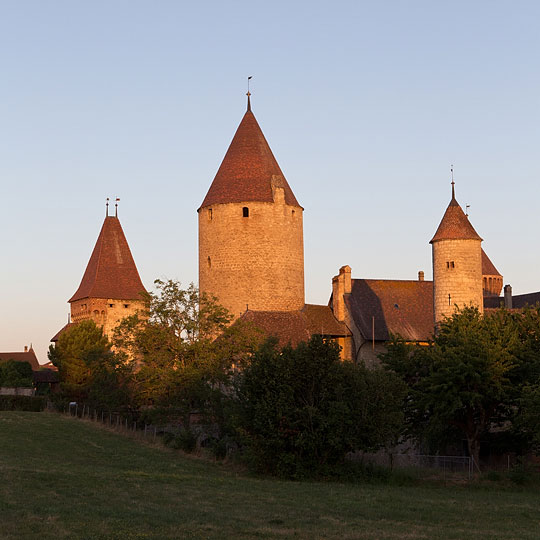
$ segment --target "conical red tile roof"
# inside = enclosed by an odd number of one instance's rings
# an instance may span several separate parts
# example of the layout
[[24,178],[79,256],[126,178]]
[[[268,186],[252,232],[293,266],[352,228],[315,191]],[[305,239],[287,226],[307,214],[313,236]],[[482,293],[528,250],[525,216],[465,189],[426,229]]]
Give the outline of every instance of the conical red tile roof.
[[272,185],[273,176],[275,185],[284,188],[286,204],[293,206],[300,206],[285,178],[267,142],[258,123],[249,106],[236,132],[218,171],[200,208],[215,204],[247,202],[252,201],[273,202]]
[[475,230],[459,204],[453,195],[451,200],[435,234],[430,243],[442,240],[473,239],[482,241],[482,239]]
[[482,274],[484,275],[499,276],[503,277],[502,276],[496,268],[483,249],[482,250]]
[[72,302],[84,298],[137,299],[142,299],[141,295],[145,290],[140,278],[128,244],[118,218],[113,216],[107,216],[105,220],[79,287],[76,292],[68,302]]

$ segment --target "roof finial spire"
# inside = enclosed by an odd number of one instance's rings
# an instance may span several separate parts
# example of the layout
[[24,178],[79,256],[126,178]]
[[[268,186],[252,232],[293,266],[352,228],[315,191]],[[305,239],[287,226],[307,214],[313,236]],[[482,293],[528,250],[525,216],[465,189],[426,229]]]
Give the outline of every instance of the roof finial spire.
[[452,200],[456,199],[455,198],[455,190],[454,185],[455,187],[454,176],[454,167],[452,163],[451,168],[451,176],[452,194]]
[[251,108],[250,97],[251,96],[250,89],[250,80],[252,77],[253,76],[248,76],[247,81],[248,90],[246,95],[247,95],[248,98],[247,103],[247,111],[250,112],[251,112]]
[[109,197],[107,197],[106,200],[106,217],[108,217],[109,213]]
[[116,197],[115,200],[115,217],[119,216],[118,215],[118,203],[120,200],[120,198]]

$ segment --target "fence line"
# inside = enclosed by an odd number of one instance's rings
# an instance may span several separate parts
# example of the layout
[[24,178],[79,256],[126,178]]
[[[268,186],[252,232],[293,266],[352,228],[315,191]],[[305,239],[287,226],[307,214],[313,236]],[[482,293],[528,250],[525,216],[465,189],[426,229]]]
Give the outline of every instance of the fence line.
[[124,416],[119,413],[111,412],[106,413],[103,409],[93,408],[85,404],[80,405],[77,403],[73,402],[64,408],[64,414],[74,417],[85,419],[107,426],[112,429],[126,433],[138,434],[145,440],[149,439],[155,443],[157,436],[157,427],[151,424],[139,422],[131,417]]

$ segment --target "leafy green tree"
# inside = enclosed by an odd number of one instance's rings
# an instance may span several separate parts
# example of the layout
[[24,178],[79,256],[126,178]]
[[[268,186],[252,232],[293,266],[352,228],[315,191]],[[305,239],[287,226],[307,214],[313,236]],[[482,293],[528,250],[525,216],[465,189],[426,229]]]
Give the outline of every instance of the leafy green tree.
[[115,354],[112,350],[112,345],[103,334],[103,330],[90,320],[85,320],[75,325],[60,335],[57,344],[49,348],[49,358],[58,369],[60,381],[61,395],[64,399],[82,401],[88,404],[109,409],[117,409],[128,406],[130,400],[129,396],[130,366],[126,364],[124,355]]
[[442,322],[432,344],[427,347],[407,345],[402,339],[396,338],[389,344],[387,352],[381,356],[383,363],[398,374],[410,386],[406,409],[409,431],[420,439],[429,442],[447,443],[451,435],[459,432],[466,438],[470,455],[479,462],[480,440],[493,425],[501,425],[513,417],[516,394],[516,381],[520,365],[517,353],[520,349],[519,333],[509,313],[503,310],[483,317],[475,307],[465,307]]
[[199,293],[193,284],[183,290],[179,282],[172,280],[155,280],[156,292],[148,294],[148,312],[142,316],[133,316],[123,320],[116,330],[113,341],[116,348],[127,352],[126,360],[133,365],[135,397],[139,406],[145,408],[155,416],[161,414],[161,421],[178,419],[188,427],[191,412],[198,412],[224,429],[226,421],[225,408],[230,380],[236,366],[259,345],[262,339],[261,334],[249,325],[238,321],[230,327],[232,317],[213,297]]
[[336,464],[343,460],[347,452],[355,450],[374,450],[398,439],[402,424],[401,402],[404,396],[404,385],[394,376],[381,370],[370,372],[359,366],[339,360],[339,347],[332,341],[314,335],[308,343],[301,343],[294,349],[289,347],[279,350],[272,339],[263,345],[238,377],[235,425],[248,449],[253,464],[258,471],[290,477],[302,476]]
[[27,362],[20,362],[13,360],[8,360],[8,361],[0,363],[0,386],[9,387],[32,387],[33,383],[33,373],[31,365]]

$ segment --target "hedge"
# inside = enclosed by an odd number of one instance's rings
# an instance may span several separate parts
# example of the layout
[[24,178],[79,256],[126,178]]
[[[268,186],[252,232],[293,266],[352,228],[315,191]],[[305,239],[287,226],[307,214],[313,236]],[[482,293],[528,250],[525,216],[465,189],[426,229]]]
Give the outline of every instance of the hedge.
[[9,395],[0,395],[0,411],[12,410],[13,411],[25,411],[38,412],[44,410],[46,403],[46,398],[42,396],[31,396]]

